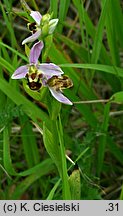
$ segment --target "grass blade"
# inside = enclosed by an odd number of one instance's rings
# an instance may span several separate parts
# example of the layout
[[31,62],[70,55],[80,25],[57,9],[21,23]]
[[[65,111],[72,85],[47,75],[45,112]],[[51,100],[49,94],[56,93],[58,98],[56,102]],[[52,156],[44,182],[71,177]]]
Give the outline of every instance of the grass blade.
[[4,166],[8,174],[13,175],[17,175],[16,171],[15,171],[13,166],[12,163],[10,153],[10,144],[9,135],[9,131],[8,127],[5,127],[3,133],[3,160]]

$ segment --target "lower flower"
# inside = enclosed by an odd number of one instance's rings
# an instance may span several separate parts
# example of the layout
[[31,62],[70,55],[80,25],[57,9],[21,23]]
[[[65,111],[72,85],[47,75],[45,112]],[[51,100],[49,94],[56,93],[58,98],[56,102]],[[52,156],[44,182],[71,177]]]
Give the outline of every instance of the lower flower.
[[49,79],[47,81],[47,83],[46,83],[53,97],[59,101],[59,102],[67,104],[72,105],[72,102],[62,94],[62,89],[64,89],[69,88],[73,86],[72,80],[67,76],[64,75],[59,77],[57,76],[53,76]]
[[64,73],[59,66],[56,65],[52,63],[44,63],[40,64],[38,63],[38,59],[43,48],[43,42],[36,42],[38,43],[34,44],[30,51],[29,62],[29,64],[22,66],[18,67],[12,76],[12,79],[17,79],[26,78],[27,80],[27,84],[31,90],[35,90],[36,91],[40,90],[42,86],[48,87],[53,97],[60,102],[66,104],[72,105],[72,102],[62,94],[62,90],[73,86],[73,84],[71,80],[68,76],[62,75]]

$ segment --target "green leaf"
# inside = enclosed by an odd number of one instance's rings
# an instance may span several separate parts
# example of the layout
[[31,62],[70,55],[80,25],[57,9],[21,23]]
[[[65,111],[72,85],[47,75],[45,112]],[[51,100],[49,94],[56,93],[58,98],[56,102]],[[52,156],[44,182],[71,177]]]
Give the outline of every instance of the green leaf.
[[113,22],[114,27],[116,30],[116,35],[121,46],[123,49],[123,30],[122,25],[123,25],[122,21],[123,19],[123,15],[121,3],[120,1],[113,0],[109,0],[111,1],[112,11],[113,19],[114,17]]
[[70,67],[75,68],[92,69],[97,70],[102,72],[106,72],[107,73],[116,75],[118,77],[123,77],[123,69],[119,67],[112,66],[99,64],[76,64],[78,63],[72,64],[66,63],[67,64],[62,64],[58,65],[61,67],[68,68]]
[[118,92],[112,95],[111,99],[110,97],[111,102],[122,103],[123,103],[123,91],[119,91],[121,92]]
[[52,160],[49,158],[44,160],[43,161],[29,169],[26,170],[19,173],[18,172],[18,176],[24,176],[22,177],[30,175],[40,172],[41,172],[42,168],[44,167],[48,167],[48,164],[51,165],[52,169],[54,168]]
[[70,0],[63,0],[59,2],[59,23],[58,28],[57,28],[60,33],[61,33],[63,29],[63,25],[62,24],[66,17],[68,9],[70,4]]
[[59,179],[51,190],[47,198],[47,200],[52,200],[54,196],[55,192],[57,189],[61,181],[61,179]]
[[109,0],[105,0],[101,13],[101,14],[98,25],[95,36],[93,48],[91,60],[91,63],[97,63],[97,62],[99,58],[100,53],[102,45],[103,33],[104,28],[107,14],[108,14],[108,8]]
[[17,175],[16,171],[14,169],[14,167],[13,167],[11,158],[10,153],[10,145],[9,134],[8,127],[5,127],[4,131],[3,132],[3,158],[4,166],[6,170],[9,175]]
[[[30,175],[23,180],[22,180],[20,184],[18,184],[13,193],[12,193],[10,198],[13,199],[20,199],[23,193],[30,187],[31,187],[32,184],[43,176],[49,174],[47,173],[52,172],[53,168],[53,166],[52,161],[49,161],[49,158],[48,160],[44,160],[40,165],[40,166],[41,167],[37,166],[38,168],[37,170],[33,168],[31,169],[29,170],[33,170],[32,169],[35,170],[35,173],[31,175]],[[25,172],[27,175],[26,171]]]
[[12,22],[11,17],[9,14],[7,17],[7,14],[1,2],[0,3],[0,4],[3,15],[6,25],[7,28],[10,34],[11,43],[13,47],[17,45],[17,43],[15,35],[14,30],[12,26]]
[[32,125],[29,120],[29,119],[26,115],[22,115],[24,116],[21,116],[20,121],[22,130],[21,128],[21,138],[23,147],[26,160],[29,168],[32,167],[40,162],[40,158],[38,149],[36,141],[36,136],[34,132],[33,131]]
[[122,186],[120,197],[120,200],[123,200],[123,183]]
[[30,49],[28,45],[26,43],[25,46],[25,53],[27,57],[28,59],[30,54]]
[[[112,59],[112,63],[117,66],[120,65],[119,52],[119,50],[117,40],[117,33],[116,29],[117,27],[117,23],[115,26],[116,15],[115,17],[116,13],[116,7],[114,7],[115,3],[118,4],[115,2],[119,2],[118,1],[114,1],[114,2],[111,0],[109,0],[109,12],[107,14],[106,25],[107,35],[108,43]],[[119,25],[118,28],[119,30]]]
[[[0,46],[3,47],[1,46],[5,47],[14,53],[21,58],[27,62],[28,62],[28,58],[26,57],[18,51],[14,49],[8,45],[0,41]],[[0,57],[1,58],[2,60],[2,57]],[[1,63],[1,60],[0,61]]]
[[53,17],[56,18],[57,18],[58,8],[58,2],[59,4],[58,0],[50,0],[50,13],[54,12],[53,13]]
[[[53,161],[56,165],[58,169],[60,176],[61,174],[61,161],[60,148],[58,142],[58,140],[55,140],[52,133],[49,130],[46,126],[45,122],[43,125],[43,139],[45,147],[48,153],[52,159]],[[55,122],[54,124],[54,130],[55,128]]]

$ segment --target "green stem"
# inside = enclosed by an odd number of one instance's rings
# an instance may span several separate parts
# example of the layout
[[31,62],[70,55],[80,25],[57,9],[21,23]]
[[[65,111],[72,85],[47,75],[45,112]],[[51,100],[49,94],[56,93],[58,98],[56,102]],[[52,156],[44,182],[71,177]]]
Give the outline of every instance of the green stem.
[[68,180],[67,167],[65,152],[64,142],[63,135],[63,130],[61,121],[60,114],[59,115],[59,116],[57,124],[57,128],[59,140],[60,146],[61,155],[62,167],[62,174],[63,190],[63,199],[66,200],[70,200],[71,198],[70,188]]

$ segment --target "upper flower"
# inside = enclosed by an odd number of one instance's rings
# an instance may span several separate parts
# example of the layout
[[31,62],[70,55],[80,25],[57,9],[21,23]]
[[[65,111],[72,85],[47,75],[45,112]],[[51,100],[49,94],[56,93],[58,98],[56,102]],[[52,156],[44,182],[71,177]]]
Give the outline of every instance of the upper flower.
[[[42,87],[40,86],[47,86],[49,89],[53,97],[55,97],[59,102],[67,104],[72,105],[72,102],[67,98],[63,95],[61,90],[65,87],[64,86],[63,83],[61,86],[62,74],[64,73],[59,66],[56,65],[52,63],[44,63],[40,64],[38,63],[38,59],[43,48],[43,42],[39,41],[40,42],[35,43],[31,49],[30,51],[29,60],[29,64],[22,66],[16,69],[11,78],[14,79],[19,79],[27,77],[28,85],[31,90],[38,90]],[[57,81],[58,79],[60,83],[60,87],[57,87],[53,84],[51,84],[51,80],[52,82],[57,76]],[[73,85],[69,86],[70,87]]]
[[29,22],[28,27],[32,34],[31,36],[27,38],[22,41],[22,45],[26,43],[35,41],[37,39],[48,35],[53,33],[55,29],[58,22],[58,19],[51,19],[51,15],[50,14],[46,14],[43,16],[37,11],[31,11],[30,15],[33,19],[36,22],[30,23]]

